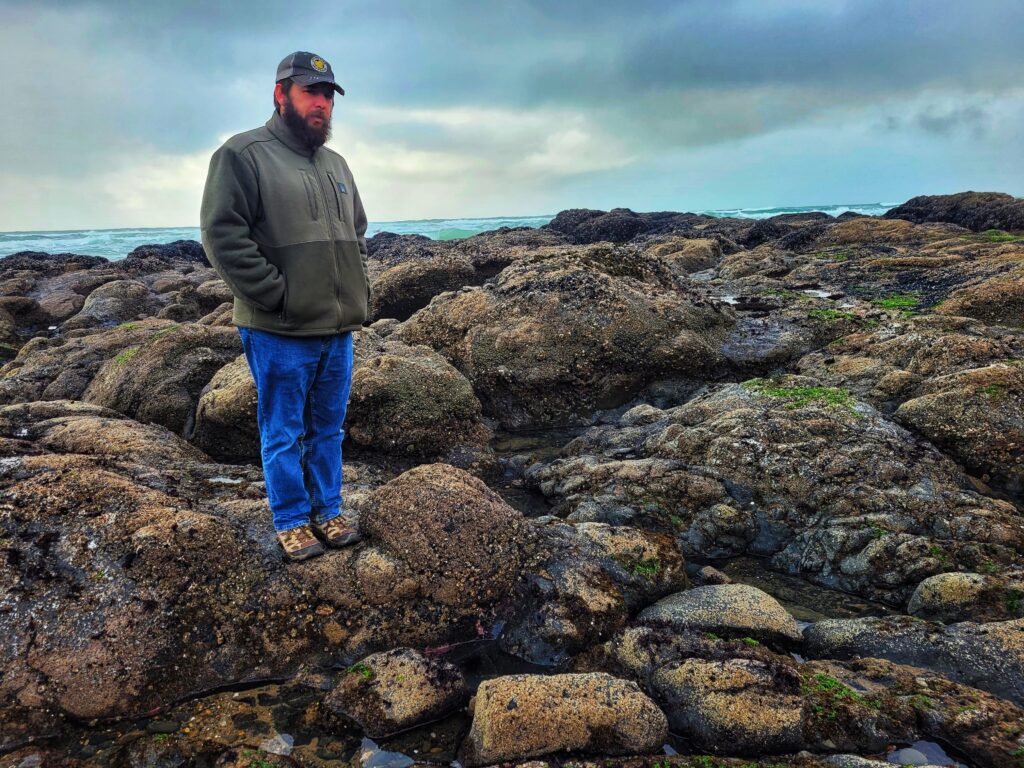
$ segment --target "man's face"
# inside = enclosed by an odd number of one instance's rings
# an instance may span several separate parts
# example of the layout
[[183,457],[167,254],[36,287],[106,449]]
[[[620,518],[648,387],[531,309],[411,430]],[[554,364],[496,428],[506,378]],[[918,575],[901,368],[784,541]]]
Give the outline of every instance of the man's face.
[[299,135],[311,149],[315,148],[325,143],[330,134],[331,120],[335,92],[332,86],[326,83],[318,83],[307,86],[296,83],[285,94],[280,84],[275,85],[275,96],[280,106],[282,117],[291,129]]

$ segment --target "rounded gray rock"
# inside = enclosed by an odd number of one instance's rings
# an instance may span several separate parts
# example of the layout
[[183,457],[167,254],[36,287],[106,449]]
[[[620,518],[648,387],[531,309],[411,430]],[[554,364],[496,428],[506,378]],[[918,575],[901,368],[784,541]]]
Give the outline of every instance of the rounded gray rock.
[[717,634],[749,636],[769,644],[801,642],[802,635],[796,621],[774,598],[757,588],[742,584],[722,584],[703,586],[668,596],[640,613],[639,620],[647,624],[668,624],[676,628],[697,629],[713,632]]

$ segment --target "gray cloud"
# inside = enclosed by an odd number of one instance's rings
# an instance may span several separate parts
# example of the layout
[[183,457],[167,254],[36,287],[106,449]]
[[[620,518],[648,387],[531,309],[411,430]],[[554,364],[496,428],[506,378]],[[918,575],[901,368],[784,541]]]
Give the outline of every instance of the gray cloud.
[[[538,163],[566,152],[577,159],[580,181],[618,166],[613,158],[602,164],[596,146],[656,167],[660,155],[756,139],[842,115],[890,137],[917,132],[938,139],[996,142],[992,105],[1015,95],[1024,61],[1018,30],[1024,27],[1024,5],[1017,0],[902,0],[649,0],[632,4],[586,0],[508,0],[501,2],[350,0],[320,4],[312,15],[276,0],[241,2],[0,0],[0,43],[9,65],[0,133],[5,172],[20,179],[43,178],[50,186],[107,173],[130,181],[132,168],[151,158],[191,157],[215,147],[222,136],[252,127],[267,118],[274,69],[280,57],[299,47],[326,55],[349,93],[335,107],[339,137],[388,147],[406,158],[401,175],[450,164],[486,169],[487,175],[528,156]],[[433,117],[461,109],[491,115],[478,126],[453,125]]]
[[[983,0],[969,5],[951,0],[771,2],[756,0],[621,3],[516,1],[486,4],[451,0],[325,4],[311,17],[281,3],[258,0],[244,3],[128,2],[15,3],[7,13],[28,18],[27,27],[14,23],[1,38],[18,74],[33,75],[32,41],[53,39],[73,58],[61,76],[76,92],[97,100],[91,108],[77,97],[72,113],[88,127],[95,111],[114,136],[159,137],[162,146],[183,150],[198,147],[218,133],[236,128],[238,112],[264,114],[263,102],[253,107],[250,92],[269,89],[276,60],[294,46],[316,49],[331,59],[354,102],[425,107],[484,105],[522,108],[578,106],[611,119],[655,111],[663,116],[633,121],[637,126],[679,119],[681,143],[702,138],[686,126],[692,104],[714,112],[714,102],[749,104],[757,116],[711,116],[728,127],[706,131],[711,136],[732,137],[743,123],[745,133],[756,133],[838,104],[873,101],[931,86],[995,90],[1015,86],[1024,65],[1024,50],[1015,31],[1024,25],[1024,4],[1007,0]],[[27,94],[25,107],[41,109],[38,98]],[[657,125],[652,136],[671,136],[673,132]]]
[[989,116],[983,109],[975,106],[959,107],[940,112],[931,110],[916,115],[916,123],[924,131],[942,136],[947,136],[958,130],[967,130],[976,139],[982,138],[987,127]]

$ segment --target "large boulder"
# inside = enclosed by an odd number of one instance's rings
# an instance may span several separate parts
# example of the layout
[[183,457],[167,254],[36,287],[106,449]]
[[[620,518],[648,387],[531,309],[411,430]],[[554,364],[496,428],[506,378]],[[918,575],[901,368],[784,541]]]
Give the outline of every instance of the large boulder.
[[208,454],[222,460],[237,463],[255,459],[260,456],[260,439],[257,421],[257,392],[249,366],[243,353],[216,372],[200,393],[196,409],[194,427],[189,439]]
[[393,318],[404,320],[418,309],[428,304],[433,296],[447,290],[455,290],[466,285],[477,285],[494,276],[511,263],[527,256],[545,252],[553,246],[564,245],[568,239],[549,230],[502,227],[470,237],[451,240],[434,240],[418,235],[399,235],[385,232],[368,239],[369,271],[374,292],[371,313],[374,318]]
[[0,436],[9,441],[0,452],[12,455],[42,452],[65,453],[114,458],[156,467],[170,463],[204,462],[209,459],[200,451],[159,425],[139,423],[109,409],[77,401],[57,400],[17,404],[0,407]]
[[82,328],[107,327],[126,321],[141,319],[156,312],[161,303],[144,283],[134,280],[115,280],[101,285],[88,294],[80,311],[62,324],[64,332]]
[[525,579],[524,589],[517,597],[518,611],[508,619],[499,641],[504,650],[533,663],[547,665],[561,664],[571,656],[609,637],[626,623],[631,612],[687,585],[684,561],[672,536],[626,527],[614,527],[600,523],[540,525],[535,532],[538,554]]
[[385,340],[368,330],[358,334],[347,419],[347,434],[354,443],[390,454],[449,458],[456,449],[481,450],[490,438],[490,431],[481,423],[481,406],[467,378],[430,347],[408,345],[389,339]]
[[947,238],[957,233],[957,228],[936,224],[916,224],[898,219],[883,219],[872,217],[863,217],[837,223],[830,227],[817,238],[814,243],[815,247],[865,244],[912,245]]
[[463,471],[444,464],[429,464],[413,468],[373,493],[362,511],[360,526],[381,548],[398,559],[414,574],[421,599],[442,613],[457,614],[467,606],[493,604],[508,595],[518,578],[523,560],[525,525],[521,515],[478,479]]
[[571,210],[561,212],[546,226],[550,229],[570,235],[576,243],[591,243],[604,241],[615,242],[626,242],[645,229],[644,223],[641,217],[629,209],[618,208],[607,212]]
[[724,636],[746,636],[773,645],[784,645],[802,642],[802,634],[795,620],[775,599],[757,588],[741,584],[725,584],[704,586],[673,594],[639,613],[638,621],[654,625],[667,625],[677,629],[698,629]]
[[417,310],[427,305],[434,296],[442,292],[481,282],[476,277],[476,272],[468,261],[445,256],[404,262],[388,268],[374,281],[371,314],[372,318],[393,318],[404,320]]
[[[93,291],[107,283],[123,281],[123,275],[110,268],[96,268],[92,269],[76,269],[41,279],[35,283],[32,294],[38,298],[40,308],[50,319],[51,323],[58,324],[68,319],[83,309],[87,298]],[[111,306],[118,307],[118,303],[114,301]],[[128,309],[132,306],[129,296]]]
[[734,319],[731,313],[693,293],[685,295],[667,287],[672,279],[656,261],[622,249],[613,250],[603,245],[517,261],[486,286],[441,295],[410,318],[395,335],[411,344],[427,344],[445,355],[471,382],[487,413],[511,428],[571,423],[597,409],[620,405],[660,375],[706,375],[720,359],[717,348]]
[[210,263],[201,244],[194,240],[177,240],[169,243],[141,245],[132,250],[125,258],[117,262],[117,267],[126,272],[141,273],[166,269],[169,264],[179,268],[200,266],[211,267]]
[[[936,310],[938,314],[971,317],[990,324],[1018,328],[1024,327],[1024,269],[1017,267],[955,290],[948,297]],[[1006,255],[1014,258],[1017,263],[1024,254],[1024,248],[1019,245],[1005,247]]]
[[888,219],[903,219],[917,223],[930,222],[950,222],[978,232],[990,229],[1015,230],[1024,230],[1024,200],[1004,193],[970,191],[951,195],[917,196],[886,212],[883,216]]
[[0,273],[5,275],[18,271],[29,271],[48,276],[69,272],[90,269],[109,265],[109,261],[102,257],[67,253],[53,254],[45,252],[31,251],[19,251],[0,258]]
[[922,581],[916,588],[907,605],[907,612],[919,618],[946,623],[965,621],[988,622],[1020,618],[1024,613],[1024,574],[1018,567],[1001,573],[995,564],[987,563],[985,573],[950,572],[938,574]]
[[796,371],[819,381],[824,385],[847,390],[890,415],[901,403],[925,393],[933,380],[946,380],[954,374],[972,369],[989,367],[993,363],[1024,359],[1024,333],[996,329],[965,317],[942,315],[926,315],[875,322],[874,327],[860,329],[833,341],[827,347],[806,355],[797,362]]
[[200,393],[217,371],[241,352],[241,342],[235,329],[189,323],[169,326],[154,334],[141,346],[127,348],[102,365],[83,395],[85,401],[113,409],[131,416],[140,421],[160,424],[178,433],[190,432]]
[[168,321],[149,319],[141,321],[124,323],[113,328],[70,337],[36,337],[26,343],[15,358],[0,369],[0,403],[13,403],[40,400],[81,399],[98,371],[109,361],[129,362],[138,349],[176,330],[178,326]]
[[949,454],[984,482],[1018,497],[1024,495],[1024,365],[1015,362],[1011,364],[1002,363],[932,378],[922,383],[914,398],[902,403],[893,415],[894,420],[920,433]]
[[[718,753],[735,754],[757,754],[797,751],[803,744],[803,700],[799,692],[799,677],[786,667],[770,666],[754,660],[734,659],[723,661],[706,661],[699,659],[689,659],[664,666],[655,673],[652,680],[657,700],[663,703],[672,730],[694,741],[697,747]],[[790,671],[789,676],[779,675],[780,668]]]
[[721,241],[711,238],[685,238],[677,236],[670,236],[658,239],[644,247],[644,252],[667,264],[674,274],[684,275],[716,267],[721,262],[723,255]]
[[655,703],[633,683],[616,679],[604,673],[548,675],[514,675],[488,680],[479,686],[472,709],[473,723],[460,752],[460,761],[471,768],[566,751],[605,755],[649,754],[660,751],[668,734],[665,716]]
[[560,234],[572,242],[582,244],[602,242],[625,242],[641,234],[692,233],[708,222],[725,223],[712,217],[688,213],[664,212],[638,213],[626,208],[616,208],[606,212],[589,209],[570,209],[559,212],[542,230]]

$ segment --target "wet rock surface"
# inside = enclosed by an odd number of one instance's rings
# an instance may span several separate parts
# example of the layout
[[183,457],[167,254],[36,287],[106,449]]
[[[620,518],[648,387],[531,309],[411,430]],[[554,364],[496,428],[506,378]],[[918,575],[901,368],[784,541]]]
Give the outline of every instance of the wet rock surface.
[[883,761],[1016,767],[1024,748],[1019,627],[1024,611],[1020,382],[1023,241],[1012,198],[971,194],[910,201],[885,218],[809,214],[756,221],[667,212],[565,210],[543,229],[504,229],[446,243],[384,233],[369,241],[376,323],[357,335],[355,376],[346,427],[344,506],[359,518],[363,542],[296,565],[283,563],[270,527],[254,420],[255,392],[230,319],[230,293],[192,242],[141,248],[122,261],[23,252],[0,260],[0,629],[0,762],[20,766],[337,765],[486,764],[665,767],[858,765]]
[[[426,347],[414,347],[378,336],[373,330],[365,329],[355,333],[353,374],[345,428],[351,444],[387,455],[424,459],[439,458],[467,466],[478,460],[486,461],[486,444],[491,434],[481,419],[481,407],[467,379],[440,355]],[[200,394],[191,440],[214,456],[231,461],[257,460],[261,452],[256,424],[256,388],[244,356],[240,356],[214,373]]]
[[773,646],[801,642],[803,637],[795,620],[772,597],[757,589],[741,584],[728,584],[699,587],[672,595],[647,608],[638,615],[638,620],[650,624],[668,626],[677,629],[695,629],[726,635],[750,637]]
[[1024,703],[1024,620],[984,623],[962,622],[946,626],[908,617],[888,617],[857,619],[834,619],[815,623],[806,629],[804,653],[819,658],[850,658],[856,656],[879,658],[930,669],[950,679],[976,687],[1020,704]]
[[466,766],[481,766],[512,760],[518,760],[567,750],[612,755],[654,752],[663,744],[667,734],[666,718],[656,704],[633,684],[601,673],[581,675],[511,676],[484,682],[478,689],[472,709],[473,723],[460,753]]
[[562,664],[572,655],[609,636],[625,624],[631,612],[687,585],[684,561],[671,537],[624,527],[614,527],[598,523],[579,523],[574,525],[545,524],[535,531],[537,546],[518,600],[519,609],[509,618],[499,641],[503,649],[530,662],[547,666]]
[[[455,611],[475,603],[495,603],[507,594],[517,579],[524,555],[527,530],[521,515],[476,477],[447,464],[419,465],[373,493],[362,512],[360,527],[413,574],[420,596],[443,612],[449,608]],[[416,515],[410,520],[409,509],[416,509]]]
[[949,572],[936,575],[922,581],[915,590],[907,606],[908,613],[923,619],[951,623],[968,620],[982,622],[997,621],[1019,618],[1024,611],[1024,574],[1017,568],[1001,573],[999,568],[990,563],[984,574],[957,572]]
[[772,567],[836,588],[893,603],[903,603],[921,579],[950,568],[954,558],[964,567],[984,562],[1015,563],[1024,544],[1024,528],[1015,506],[971,491],[956,465],[930,445],[843,391],[819,387],[813,379],[790,377],[722,385],[671,410],[646,413],[640,424],[632,423],[629,412],[616,424],[591,429],[564,447],[561,457],[529,467],[525,479],[556,502],[555,513],[568,514],[584,502],[624,504],[644,511],[649,527],[674,531],[687,557],[709,558],[748,553],[771,557]]
[[492,284],[440,295],[402,325],[395,335],[407,343],[428,345],[445,355],[471,382],[487,413],[509,428],[548,426],[570,423],[584,413],[621,404],[659,376],[710,371],[719,360],[718,345],[732,321],[732,312],[691,293],[677,292],[659,284],[659,264],[602,246],[522,259],[501,272]]
[[372,738],[384,737],[422,723],[437,719],[461,707],[468,698],[465,682],[457,667],[445,661],[432,660],[411,649],[394,649],[386,652],[365,657],[345,670],[336,686],[324,700],[323,705],[328,712],[352,719]]
[[1024,200],[1002,193],[966,192],[952,195],[918,196],[884,214],[885,218],[904,219],[918,223],[933,221],[952,222],[976,231],[991,229],[1014,230],[1024,230]]

